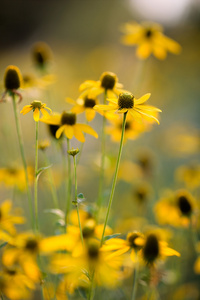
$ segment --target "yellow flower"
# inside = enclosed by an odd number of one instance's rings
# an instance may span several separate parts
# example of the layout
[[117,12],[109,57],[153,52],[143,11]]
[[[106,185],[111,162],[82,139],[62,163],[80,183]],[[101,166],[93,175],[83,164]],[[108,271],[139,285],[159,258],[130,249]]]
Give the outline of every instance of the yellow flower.
[[44,117],[48,119],[50,116],[48,112],[45,110],[48,109],[51,113],[51,109],[47,107],[46,108],[46,104],[41,102],[42,101],[35,100],[29,105],[24,106],[21,112],[19,113],[22,113],[24,115],[33,110],[33,117],[36,123],[37,121],[38,123],[40,116],[40,111],[41,111]]
[[120,93],[124,91],[122,89],[123,85],[119,83],[118,84],[118,79],[116,75],[114,73],[110,72],[103,72],[99,80],[97,81],[92,80],[88,80],[81,84],[79,89],[82,93],[83,92],[81,96],[83,97],[88,96],[89,98],[92,97],[92,98],[95,97],[100,94],[105,92],[106,91],[108,97],[114,97]]
[[[146,130],[147,130],[148,126],[145,124],[139,123],[134,120],[130,115],[128,115],[126,121],[124,139],[124,143],[128,139],[134,140],[141,134]],[[121,138],[122,124],[122,120],[121,116],[116,116],[116,118],[111,119],[113,120],[109,120],[110,122],[110,124],[106,129],[107,134],[111,135],[111,137],[112,141],[117,142],[119,142]]]
[[5,266],[1,272],[0,270],[0,290],[4,295],[10,299],[17,300],[26,299],[30,299],[30,290],[34,290],[35,289],[35,285],[33,281],[28,278],[19,268],[14,267],[10,268],[5,268]]
[[88,125],[86,124],[80,124],[76,123],[76,114],[71,112],[67,112],[65,111],[61,114],[54,114],[47,119],[41,119],[42,122],[52,125],[56,125],[60,127],[58,129],[56,132],[56,138],[59,139],[63,132],[64,133],[68,139],[72,139],[74,135],[76,137],[75,138],[81,142],[85,142],[85,138],[83,133],[86,133],[98,138],[98,135],[94,129]]
[[50,74],[37,78],[34,75],[30,74],[24,74],[23,77],[23,82],[21,86],[21,88],[26,90],[27,89],[35,88],[44,89],[48,87],[50,85],[56,82],[56,76],[54,74]]
[[14,235],[16,232],[16,228],[15,230],[14,224],[23,224],[25,221],[24,216],[23,218],[20,214],[20,211],[16,209],[14,212],[14,214],[11,214],[12,204],[11,200],[5,200],[0,206],[0,231],[3,230],[7,232],[12,235]]
[[135,121],[141,122],[142,118],[142,117],[147,120],[152,119],[158,123],[159,125],[159,123],[158,119],[154,116],[156,111],[157,112],[161,112],[161,110],[153,106],[145,105],[144,104],[149,98],[151,94],[149,93],[146,94],[137,100],[131,93],[127,92],[123,93],[119,93],[118,99],[114,98],[106,99],[109,101],[109,105],[97,105],[93,108],[97,110],[110,111],[116,111],[119,113],[125,113],[129,112],[131,116],[135,119]]
[[174,54],[179,54],[181,50],[181,46],[173,40],[167,37],[163,33],[163,28],[159,24],[146,22],[139,24],[135,22],[127,23],[121,28],[125,35],[122,38],[122,44],[129,45],[138,46],[137,48],[136,55],[141,59],[146,59],[152,54],[157,58],[161,60],[165,59],[168,51]]
[[[14,166],[14,167],[5,168],[1,168],[0,171],[0,182],[1,182],[7,187],[16,187],[20,190],[23,191],[26,189],[26,180],[24,170],[24,168],[19,168]],[[34,176],[34,172],[31,166],[27,168],[28,173],[29,183],[32,184],[33,182]]]
[[49,140],[42,140],[40,141],[39,141],[38,145],[38,149],[42,150],[42,151],[46,150],[46,148],[50,147],[50,143]]
[[196,201],[195,200],[190,193],[186,190],[179,190],[173,193],[169,193],[158,201],[154,208],[155,213],[157,219],[160,224],[168,224],[177,227],[188,227],[190,223],[194,218],[195,220],[195,211],[197,207]]
[[186,187],[193,189],[199,187],[200,185],[200,165],[195,163],[189,165],[181,166],[177,169],[175,173],[175,177],[178,181],[183,182],[185,183]]
[[96,112],[93,108],[97,103],[98,105],[98,101],[95,96],[94,98],[86,96],[84,97],[80,96],[76,101],[72,99],[68,98],[65,100],[69,103],[73,105],[74,105],[70,112],[77,114],[85,112],[86,118],[87,121],[89,122],[93,120],[95,116]]
[[47,64],[51,61],[52,55],[51,51],[49,47],[46,43],[42,42],[39,42],[35,44],[32,49],[32,57],[35,64],[37,68],[44,69],[45,71]]

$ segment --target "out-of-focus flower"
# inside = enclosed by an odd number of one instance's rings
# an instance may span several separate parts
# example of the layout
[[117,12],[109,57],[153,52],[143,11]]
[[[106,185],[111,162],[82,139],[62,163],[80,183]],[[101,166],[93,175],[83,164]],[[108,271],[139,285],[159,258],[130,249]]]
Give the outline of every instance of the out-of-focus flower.
[[161,25],[155,23],[145,22],[139,24],[135,22],[131,23],[126,23],[122,26],[122,30],[125,35],[122,38],[122,43],[126,45],[132,46],[137,46],[136,55],[141,59],[146,59],[152,54],[157,58],[161,60],[165,59],[168,51],[174,54],[179,54],[181,51],[181,47],[178,43],[171,39],[167,37],[163,34],[163,29]]
[[98,138],[98,134],[96,132],[93,128],[86,124],[80,124],[76,123],[76,114],[71,112],[67,112],[65,111],[61,114],[54,114],[47,119],[43,118],[41,121],[48,124],[53,125],[59,126],[58,130],[56,132],[56,138],[60,138],[63,132],[64,133],[68,139],[72,139],[74,135],[76,137],[75,138],[81,142],[85,142],[85,138],[83,133],[86,133]]
[[38,123],[40,116],[40,111],[41,111],[44,117],[48,119],[50,116],[48,112],[45,110],[48,109],[51,113],[51,109],[47,107],[46,108],[46,104],[41,102],[42,101],[35,100],[29,105],[24,106],[21,112],[19,113],[22,113],[24,115],[33,110],[33,117],[36,123],[37,121]]
[[24,74],[23,77],[23,82],[21,86],[21,88],[27,90],[33,88],[45,89],[50,85],[51,85],[56,82],[56,76],[53,74],[44,75],[44,76],[38,78],[31,74]]
[[95,116],[96,112],[93,108],[97,103],[98,105],[98,99],[97,101],[96,97],[87,97],[89,96],[82,97],[80,96],[76,101],[72,99],[68,98],[65,100],[69,103],[73,105],[71,112],[77,114],[85,112],[86,118],[87,121],[89,122],[93,120]]
[[176,179],[181,182],[184,182],[187,188],[195,189],[196,188],[200,186],[200,165],[198,164],[192,163],[194,164],[180,166],[180,167],[176,169],[175,176]]
[[10,299],[14,300],[29,299],[30,299],[30,293],[32,289],[32,292],[35,288],[35,283],[29,278],[18,268],[17,267],[7,268],[4,267],[2,271],[0,271],[0,287],[1,293]]
[[21,216],[20,211],[19,209],[14,209],[14,211],[12,215],[11,212],[12,208],[12,204],[11,200],[5,200],[0,206],[0,231],[5,231],[12,235],[13,235],[16,233],[15,224],[22,224],[25,222],[25,218]]
[[47,149],[49,146],[50,148],[50,144],[49,140],[42,140],[40,141],[39,141],[38,145],[38,149],[39,149],[43,151]]
[[146,94],[137,100],[131,93],[127,92],[123,93],[119,93],[118,99],[114,98],[108,98],[107,100],[109,101],[109,105],[97,105],[93,108],[97,110],[110,111],[115,111],[119,113],[127,113],[128,111],[135,121],[142,122],[142,117],[147,120],[149,119],[153,119],[155,121],[159,124],[159,123],[158,119],[154,116],[156,111],[157,112],[161,112],[161,110],[153,106],[146,105],[144,104],[149,98],[151,94],[149,93]]
[[[0,171],[0,182],[4,184],[7,187],[17,187],[19,190],[24,191],[26,188],[26,182],[24,170],[23,168],[13,167],[10,167],[6,168],[1,168]],[[27,169],[28,173],[29,183],[32,184],[34,179],[34,171],[32,167],[28,167]]]
[[37,42],[32,48],[32,55],[33,61],[36,67],[42,70],[45,70],[47,67],[52,58],[52,54],[50,48],[46,43],[42,42]]
[[194,221],[195,217],[195,212],[197,209],[197,205],[195,200],[190,193],[186,190],[177,190],[179,191],[169,193],[165,196],[160,199],[156,204],[154,208],[154,211],[159,224],[168,224],[177,227],[188,227],[190,223],[190,222]]
[[123,86],[122,84],[118,83],[118,79],[116,75],[114,73],[110,72],[103,72],[99,80],[97,81],[92,80],[88,80],[81,84],[79,89],[81,93],[82,91],[81,97],[83,97],[87,96],[90,98],[96,97],[98,95],[102,93],[106,92],[107,96],[112,98],[124,91],[122,90]]

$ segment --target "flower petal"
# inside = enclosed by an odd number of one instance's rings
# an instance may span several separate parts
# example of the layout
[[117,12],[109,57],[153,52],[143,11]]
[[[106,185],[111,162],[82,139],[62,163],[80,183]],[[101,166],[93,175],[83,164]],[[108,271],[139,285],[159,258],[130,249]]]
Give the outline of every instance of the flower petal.
[[40,109],[44,117],[48,119],[50,116],[48,112],[43,108]]
[[56,138],[59,139],[64,130],[66,125],[64,125],[60,127],[56,132]]
[[33,113],[33,117],[36,123],[37,121],[38,123],[40,116],[40,110],[36,107]]
[[134,100],[136,105],[141,104],[142,104],[148,100],[150,98],[151,94],[152,93],[148,93],[144,95],[138,99],[136,99]]
[[75,126],[65,125],[64,132],[66,136],[68,139],[72,139],[74,134],[74,130],[73,127]]
[[82,131],[95,137],[96,138],[98,138],[98,134],[96,132],[91,126],[84,124],[76,124],[75,126],[81,130]]
[[20,113],[22,113],[24,115],[31,111],[32,110],[32,106],[31,105],[27,105],[25,106],[24,106]]

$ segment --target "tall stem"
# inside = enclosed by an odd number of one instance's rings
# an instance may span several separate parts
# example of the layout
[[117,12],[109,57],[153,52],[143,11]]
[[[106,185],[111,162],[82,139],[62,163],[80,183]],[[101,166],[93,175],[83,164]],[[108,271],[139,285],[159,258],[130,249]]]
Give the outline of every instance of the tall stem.
[[81,224],[80,219],[78,204],[77,199],[77,179],[76,164],[76,156],[73,156],[74,167],[74,171],[75,185],[75,203],[77,211],[78,221],[79,225],[80,233],[82,244],[83,246],[83,236]]
[[[106,137],[105,130],[106,120],[105,116],[103,116],[102,131],[102,137],[101,142],[102,140],[101,147],[101,162],[100,173],[99,186],[98,195],[97,204],[97,208],[96,219],[98,219],[98,215],[100,211],[102,203],[103,193],[104,174],[105,162],[105,145]],[[107,90],[105,90],[104,95],[104,104],[106,104],[107,92]]]
[[12,96],[13,104],[15,119],[16,127],[18,138],[20,150],[22,160],[25,176],[26,183],[26,187],[28,199],[29,208],[31,219],[32,228],[34,228],[34,219],[32,201],[31,191],[30,189],[28,177],[27,165],[25,157],[24,148],[22,138],[22,134],[19,120],[17,107],[16,102],[15,95],[13,94]]
[[[68,154],[68,176],[67,185],[68,189],[67,191],[66,208],[66,225],[67,223],[70,210],[71,202],[70,203],[71,197],[71,183],[72,185],[71,180],[71,166],[70,157]],[[67,137],[67,151],[71,150],[70,149],[70,141]]]
[[101,245],[102,247],[105,231],[107,225],[109,214],[111,207],[114,194],[117,178],[119,167],[121,156],[123,145],[124,134],[125,130],[126,118],[127,113],[128,112],[124,113],[123,118],[122,129],[121,138],[118,155],[116,165],[114,176],[111,189],[108,206],[107,209],[106,217],[103,230],[101,241]]
[[34,195],[35,211],[35,227],[38,232],[39,227],[38,224],[38,178],[37,174],[38,170],[38,135],[39,127],[39,123],[38,121],[34,124],[36,124],[36,133],[35,138],[36,136],[35,143],[35,178],[34,191]]
[[137,283],[138,271],[138,264],[136,264],[134,268],[133,276],[133,280],[132,295],[131,300],[135,300],[137,287]]

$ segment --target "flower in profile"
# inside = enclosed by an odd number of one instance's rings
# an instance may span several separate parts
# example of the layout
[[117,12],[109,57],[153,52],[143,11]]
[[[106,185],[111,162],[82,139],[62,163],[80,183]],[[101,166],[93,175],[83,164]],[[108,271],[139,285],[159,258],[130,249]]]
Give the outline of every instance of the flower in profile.
[[6,69],[5,71],[4,78],[4,83],[5,91],[3,94],[1,101],[4,101],[6,94],[8,93],[12,95],[16,95],[19,96],[19,101],[20,103],[22,99],[22,95],[18,92],[18,90],[22,85],[23,81],[21,73],[18,67],[13,65],[9,65]]
[[126,23],[122,26],[122,30],[125,35],[122,38],[122,43],[126,45],[137,46],[136,55],[141,59],[146,59],[152,54],[157,58],[161,60],[165,59],[168,51],[174,54],[179,54],[181,50],[181,46],[176,42],[163,34],[163,29],[161,25],[155,23],[145,22],[139,24],[135,22],[131,23]]
[[25,222],[25,218],[21,216],[19,209],[15,209],[14,212],[15,213],[11,213],[12,208],[12,204],[11,200],[5,200],[0,206],[0,231],[5,231],[10,234],[13,235],[16,233],[15,224],[22,224]]
[[42,70],[45,70],[50,61],[52,56],[51,51],[49,47],[46,43],[42,42],[37,42],[32,48],[32,55],[33,61],[38,68]]
[[19,113],[22,113],[24,115],[33,110],[33,117],[36,123],[37,121],[38,123],[40,116],[40,111],[41,111],[44,117],[48,119],[50,116],[48,112],[45,110],[48,109],[51,113],[51,109],[47,107],[46,108],[46,104],[41,102],[42,101],[35,100],[29,105],[24,106],[21,112]]
[[74,135],[76,137],[75,138],[81,142],[85,142],[85,138],[83,133],[86,133],[98,138],[98,134],[96,132],[93,128],[86,124],[80,124],[76,123],[76,114],[71,112],[64,111],[62,114],[57,114],[55,113],[47,119],[45,118],[41,119],[41,121],[48,124],[53,125],[59,126],[59,127],[56,132],[56,138],[59,139],[63,133],[64,133],[67,138],[72,139]]
[[136,121],[141,122],[142,118],[142,117],[147,120],[152,119],[158,123],[159,124],[158,120],[155,116],[155,112],[161,112],[161,110],[153,106],[143,104],[149,99],[149,98],[151,94],[150,93],[144,94],[141,98],[137,99],[129,92],[119,93],[118,99],[116,98],[108,98],[107,100],[109,101],[109,105],[97,105],[93,108],[97,110],[110,111],[115,111],[119,113],[125,113],[129,112],[129,113],[135,120]]
[[196,216],[195,217],[195,212],[197,209],[197,205],[195,200],[191,194],[186,190],[182,189],[177,191],[173,193],[172,192],[161,198],[157,203],[154,208],[155,214],[159,224],[168,224],[177,227],[188,227],[190,223],[194,221]]
[[106,92],[108,97],[114,97],[120,93],[123,92],[122,87],[123,89],[123,85],[119,83],[118,84],[118,79],[116,75],[114,73],[110,72],[103,72],[99,80],[97,81],[92,80],[88,80],[81,84],[79,89],[81,93],[82,91],[81,97],[89,96],[88,97],[90,98],[91,96],[92,98],[95,97],[100,94]]
[[[20,167],[12,166],[11,167],[3,168],[0,169],[0,183],[4,183],[2,184],[9,188],[11,187],[15,187],[19,189],[20,191],[24,191],[26,188],[26,181],[24,169]],[[32,167],[28,166],[27,170],[28,174],[29,183],[32,184],[34,179],[34,171]]]
[[93,108],[97,103],[98,105],[98,99],[97,101],[96,97],[88,97],[87,95],[83,97],[81,95],[75,102],[75,100],[68,98],[65,100],[69,103],[73,105],[71,112],[78,114],[81,113],[85,112],[86,120],[89,122],[93,120],[95,116],[96,112]]

